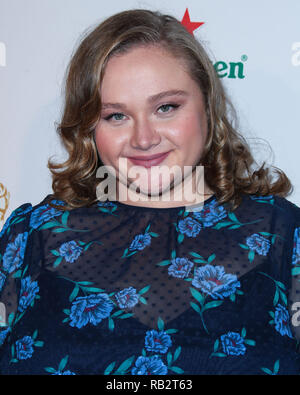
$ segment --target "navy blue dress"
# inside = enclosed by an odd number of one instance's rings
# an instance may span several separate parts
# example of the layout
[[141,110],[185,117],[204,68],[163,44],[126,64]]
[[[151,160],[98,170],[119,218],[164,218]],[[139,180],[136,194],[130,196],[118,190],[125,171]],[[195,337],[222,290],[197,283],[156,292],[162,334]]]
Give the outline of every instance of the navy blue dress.
[[65,204],[49,195],[37,205],[26,203],[15,209],[7,220],[0,234],[0,374],[77,375],[162,375],[245,374],[259,375],[300,374],[300,355],[298,345],[300,337],[300,208],[282,197],[245,195],[239,207],[233,211],[218,203],[214,195],[206,200],[202,209],[191,211],[184,207],[166,208],[151,208],[131,206],[121,202],[97,202],[88,207],[67,211],[50,207],[49,202]]

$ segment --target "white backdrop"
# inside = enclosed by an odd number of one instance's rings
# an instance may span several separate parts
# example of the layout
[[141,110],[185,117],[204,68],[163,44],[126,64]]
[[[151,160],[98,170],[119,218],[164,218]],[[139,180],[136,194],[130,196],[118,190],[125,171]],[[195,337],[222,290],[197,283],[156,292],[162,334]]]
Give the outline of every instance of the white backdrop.
[[[272,148],[274,156],[266,149],[262,153],[270,163],[284,170],[292,181],[295,191],[288,199],[300,206],[299,144],[300,140],[299,114],[300,104],[300,0],[258,0],[244,1],[236,0],[198,0],[146,1],[112,0],[108,2],[99,0],[0,0],[0,129],[1,133],[0,182],[10,194],[9,205],[5,214],[5,220],[13,210],[27,201],[37,205],[52,190],[50,173],[46,165],[48,158],[52,156],[59,161],[67,157],[61,147],[55,131],[55,124],[60,118],[62,102],[62,86],[64,73],[75,45],[79,42],[81,34],[92,25],[96,25],[113,14],[127,9],[144,8],[171,14],[181,21],[187,8],[192,21],[205,23],[194,31],[194,36],[203,41],[214,63],[222,60],[228,67],[231,62],[243,62],[244,78],[221,78],[238,112],[242,133],[249,137],[259,137],[265,139]],[[0,221],[0,229],[4,223]]]

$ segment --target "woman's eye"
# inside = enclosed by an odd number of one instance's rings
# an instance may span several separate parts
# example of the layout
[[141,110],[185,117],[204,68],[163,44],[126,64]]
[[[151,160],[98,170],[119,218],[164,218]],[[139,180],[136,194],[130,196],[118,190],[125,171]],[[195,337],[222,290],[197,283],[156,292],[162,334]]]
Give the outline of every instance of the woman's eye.
[[180,106],[176,104],[166,104],[161,106],[160,105],[159,109],[166,109],[166,111],[161,111],[164,113],[166,113],[171,112],[167,110],[171,107],[175,110]]
[[[122,121],[124,116],[124,114],[120,113],[113,113],[103,118],[107,121],[113,120],[116,121]],[[170,108],[174,108],[172,109],[175,110],[180,106],[177,104],[165,104],[161,106],[160,106],[158,110],[162,109],[162,113],[167,113],[171,112],[170,109]]]
[[119,121],[123,119],[120,119],[114,118],[112,117],[125,116],[121,113],[114,113],[112,114],[111,114],[104,118],[105,120],[109,121],[109,120],[113,118],[115,120]]

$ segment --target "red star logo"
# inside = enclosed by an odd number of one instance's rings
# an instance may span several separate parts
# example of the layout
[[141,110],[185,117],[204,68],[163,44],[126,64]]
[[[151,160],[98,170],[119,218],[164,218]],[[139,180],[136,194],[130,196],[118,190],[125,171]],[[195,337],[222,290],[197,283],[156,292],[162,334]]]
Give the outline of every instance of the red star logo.
[[184,16],[181,22],[185,27],[188,31],[189,33],[193,35],[193,31],[197,29],[200,26],[204,24],[204,22],[191,22],[190,19],[188,8],[187,8],[185,12]]

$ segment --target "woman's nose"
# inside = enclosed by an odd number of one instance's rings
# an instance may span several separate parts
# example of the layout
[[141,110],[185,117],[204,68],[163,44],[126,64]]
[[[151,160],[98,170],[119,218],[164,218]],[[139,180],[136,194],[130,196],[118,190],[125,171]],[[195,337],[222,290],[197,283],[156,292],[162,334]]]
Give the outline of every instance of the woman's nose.
[[159,144],[161,140],[161,137],[159,133],[155,128],[155,124],[148,119],[144,118],[143,119],[137,120],[134,125],[130,143],[133,148],[146,150],[154,146]]

